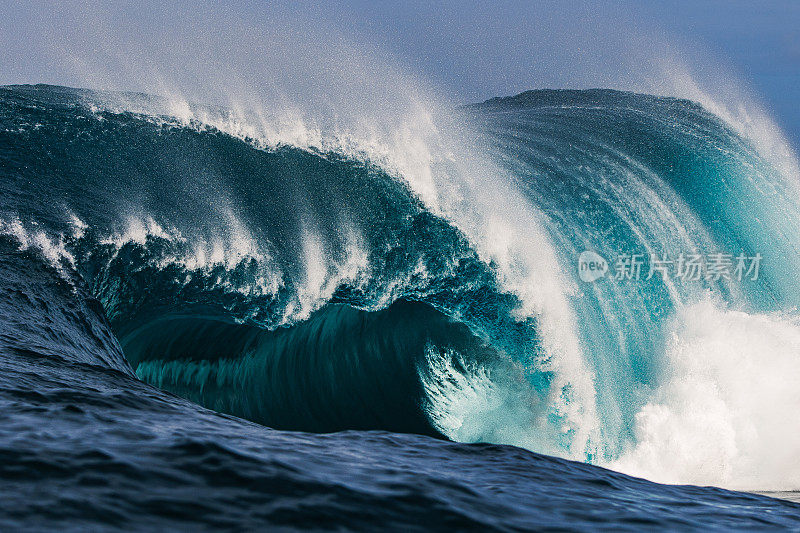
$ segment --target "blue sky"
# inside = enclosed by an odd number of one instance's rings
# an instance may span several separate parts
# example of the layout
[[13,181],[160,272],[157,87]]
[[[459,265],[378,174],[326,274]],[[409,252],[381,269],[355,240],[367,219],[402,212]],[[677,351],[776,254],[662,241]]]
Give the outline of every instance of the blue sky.
[[741,79],[750,85],[771,111],[773,116],[792,138],[796,150],[800,148],[800,1],[791,0],[758,2],[736,1],[674,1],[652,2],[643,12],[677,35],[681,35],[706,46],[718,55],[717,59],[739,73]]
[[[613,49],[629,30],[638,42],[652,36],[661,41],[680,42],[687,53],[696,55],[694,61],[713,63],[734,74],[754,91],[793,140],[795,147],[800,147],[800,0],[759,1],[731,0],[663,0],[648,2],[502,2],[466,7],[460,2],[431,3],[411,2],[401,9],[387,9],[378,2],[357,2],[350,15],[368,32],[400,56],[407,57],[432,76],[439,77],[469,99],[481,99],[530,88],[514,81],[523,80],[532,85],[547,87],[576,86],[583,88],[603,85],[603,77],[594,61],[614,64]],[[500,67],[494,71],[495,83],[470,78],[471,56],[490,59]],[[564,74],[561,70],[584,69],[589,75]],[[525,75],[525,68],[537,73],[539,81]],[[624,34],[604,39],[595,34]],[[519,50],[528,47],[530,54],[526,56]],[[537,63],[546,63],[546,68],[537,68]],[[514,65],[502,55],[506,53]]]
[[[285,26],[285,31],[296,33],[313,26],[323,33],[337,31],[363,46],[378,49],[405,69],[443,88],[458,101],[475,101],[541,87],[637,87],[630,81],[645,72],[643,64],[661,53],[660,49],[677,45],[677,55],[701,71],[706,68],[732,73],[757,95],[788,134],[796,149],[800,146],[800,1],[786,0],[755,2],[740,0],[666,0],[658,2],[612,1],[553,1],[526,2],[507,0],[483,3],[406,1],[275,2],[245,0],[207,3],[206,8],[191,6],[192,17],[203,18],[203,10],[228,12],[266,28]],[[50,53],[54,36],[60,33],[79,35],[86,29],[54,12],[65,3],[0,1],[0,83],[42,82],[80,84]],[[109,24],[137,39],[158,41],[158,31],[172,24],[177,26],[187,5],[171,1],[142,0],[114,3]],[[98,3],[77,0],[67,2],[78,12],[91,14]]]

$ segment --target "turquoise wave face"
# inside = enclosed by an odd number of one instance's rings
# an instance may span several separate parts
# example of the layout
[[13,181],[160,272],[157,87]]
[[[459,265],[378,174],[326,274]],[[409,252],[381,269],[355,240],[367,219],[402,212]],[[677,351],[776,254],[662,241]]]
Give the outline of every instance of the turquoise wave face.
[[[483,148],[535,213],[554,251],[590,380],[588,395],[550,349],[553,324],[543,324],[536,311],[551,302],[523,302],[504,271],[447,215],[433,210],[401,179],[368,159],[281,144],[266,149],[253,139],[234,137],[209,125],[148,114],[103,110],[101,94],[42,86],[0,88],[0,159],[4,163],[0,216],[4,238],[26,240],[71,281],[57,298],[70,299],[69,290],[86,291],[101,303],[104,314],[85,309],[71,319],[78,330],[107,316],[109,343],[119,342],[128,362],[101,363],[136,373],[140,379],[211,408],[279,428],[326,432],[344,429],[384,429],[429,434],[458,440],[512,443],[547,453],[575,455],[604,464],[633,456],[653,409],[676,416],[668,387],[678,354],[709,353],[699,324],[729,323],[736,313],[762,314],[791,307],[798,299],[796,238],[800,225],[794,190],[751,146],[718,119],[688,101],[609,91],[535,91],[462,109]],[[586,251],[605,270],[595,280],[582,280],[578,258]],[[708,276],[709,258],[718,253],[731,260],[726,273]],[[693,255],[705,259],[696,279],[678,272]],[[734,268],[740,255],[749,261],[740,281]],[[642,262],[635,273],[623,260],[634,257]],[[573,411],[589,422],[580,428],[570,416]],[[655,257],[665,269],[649,276]],[[759,256],[758,277],[749,268]]]
[[[749,406],[753,373],[761,373],[765,382],[758,395],[772,396],[776,388],[784,391],[786,366],[797,368],[794,320],[775,314],[795,308],[798,300],[798,217],[796,185],[780,174],[726,124],[697,105],[681,100],[598,90],[594,91],[534,91],[505,99],[497,99],[471,109],[480,116],[487,143],[546,217],[545,225],[576,288],[570,301],[577,315],[586,356],[594,373],[605,458],[631,458],[603,463],[671,481],[698,479],[687,471],[716,460],[695,450],[707,446],[722,464],[769,452],[749,439],[755,434],[767,434],[781,425],[791,394],[769,405]],[[579,257],[588,250],[608,270],[588,281],[581,278]],[[756,429],[746,418],[761,418],[766,411],[777,415]],[[680,467],[664,457],[669,455],[693,457]],[[630,259],[638,257],[641,271],[633,272]],[[727,436],[716,439],[707,436],[716,431]],[[687,470],[671,477],[668,469]],[[677,449],[662,443],[673,441]]]
[[204,319],[194,316],[155,320],[122,339],[124,351],[140,379],[218,411],[237,415],[273,427],[318,432],[329,432],[344,429],[384,429],[394,431],[442,436],[429,420],[425,408],[425,393],[419,376],[429,374],[427,356],[430,347],[462,354],[470,360],[487,365],[496,364],[499,354],[469,331],[465,325],[422,303],[399,300],[383,311],[361,311],[345,304],[329,304],[298,325],[270,331],[259,328]]

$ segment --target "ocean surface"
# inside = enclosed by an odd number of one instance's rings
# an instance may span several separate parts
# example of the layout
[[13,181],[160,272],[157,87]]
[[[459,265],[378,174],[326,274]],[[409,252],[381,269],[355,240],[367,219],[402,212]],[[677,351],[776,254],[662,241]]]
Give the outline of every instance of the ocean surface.
[[706,530],[800,528],[800,323],[795,317],[800,294],[800,182],[728,123],[690,101],[608,90],[537,90],[452,110],[453,128],[397,132],[392,141],[320,130],[295,122],[279,130],[222,105],[179,104],[162,97],[38,85],[0,87],[0,524],[3,530],[154,530],[351,529],[362,530],[699,529]]

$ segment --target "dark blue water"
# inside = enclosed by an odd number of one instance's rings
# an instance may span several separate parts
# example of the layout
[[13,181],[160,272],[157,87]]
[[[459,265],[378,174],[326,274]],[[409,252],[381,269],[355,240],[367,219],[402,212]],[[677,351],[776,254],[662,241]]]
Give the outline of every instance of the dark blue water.
[[[636,452],[648,392],[670,384],[663,369],[671,363],[656,331],[700,293],[711,291],[751,313],[771,311],[793,301],[791,217],[775,215],[788,204],[775,171],[721,122],[689,102],[607,91],[531,93],[466,109],[487,153],[538,209],[542,228],[564,266],[563,277],[577,276],[570,253],[580,245],[610,256],[617,249],[647,243],[675,251],[688,242],[754,253],[767,238],[773,243],[762,281],[747,287],[707,280],[669,290],[655,281],[637,286],[605,285],[568,298],[585,364],[578,369],[557,363],[566,333],[553,332],[546,305],[526,312],[527,292],[513,289],[516,271],[489,257],[459,222],[433,210],[411,185],[366,158],[287,145],[270,146],[202,124],[139,109],[160,101],[143,95],[113,95],[49,86],[0,87],[0,485],[0,522],[4,529],[425,529],[653,528],[707,529],[800,527],[800,505],[781,499],[709,487],[657,484],[596,466],[627,458],[648,473]],[[712,480],[731,486],[751,473],[734,465]],[[665,204],[646,211],[637,201],[645,187]],[[737,202],[752,202],[753,219],[744,223],[731,210]],[[753,199],[770,184],[770,207]],[[784,479],[751,490],[786,490]],[[669,452],[656,466],[673,465]],[[703,173],[702,186],[687,179]]]

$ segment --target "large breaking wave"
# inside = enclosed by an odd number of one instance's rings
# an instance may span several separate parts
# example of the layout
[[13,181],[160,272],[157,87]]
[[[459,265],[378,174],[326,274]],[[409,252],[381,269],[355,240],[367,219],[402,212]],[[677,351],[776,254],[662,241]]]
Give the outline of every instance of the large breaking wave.
[[[134,373],[142,380],[206,406],[277,428],[322,432],[350,429],[381,429],[427,434],[460,441],[515,444],[535,451],[602,464],[662,481],[705,483],[752,489],[797,488],[800,471],[791,467],[800,447],[797,431],[800,330],[792,312],[800,294],[798,282],[800,214],[796,184],[779,172],[725,122],[690,101],[613,91],[533,91],[460,109],[446,125],[423,109],[414,109],[413,128],[381,132],[317,128],[306,119],[273,121],[228,108],[203,106],[142,95],[103,93],[46,86],[15,86],[1,89],[0,157],[3,167],[0,232],[4,248],[20,251],[27,263],[2,266],[18,289],[2,305],[15,318],[1,339],[7,346],[29,346],[35,329],[46,323],[48,353]],[[578,256],[587,249],[609,260],[627,252],[673,257],[692,252],[762,255],[758,280],[702,279],[579,280]],[[45,281],[48,268],[57,272],[60,282]]]

